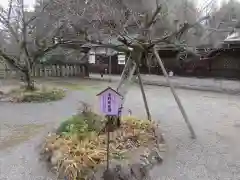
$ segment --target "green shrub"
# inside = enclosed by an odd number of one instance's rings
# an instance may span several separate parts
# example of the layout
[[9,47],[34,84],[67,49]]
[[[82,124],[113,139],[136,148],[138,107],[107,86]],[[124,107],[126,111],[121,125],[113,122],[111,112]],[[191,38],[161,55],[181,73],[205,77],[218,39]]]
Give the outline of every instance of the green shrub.
[[79,139],[83,139],[84,138],[93,132],[97,133],[101,131],[105,125],[101,117],[101,116],[91,112],[82,112],[75,115],[70,118],[62,123],[61,124],[57,130],[57,134],[72,136],[74,135],[78,136]]

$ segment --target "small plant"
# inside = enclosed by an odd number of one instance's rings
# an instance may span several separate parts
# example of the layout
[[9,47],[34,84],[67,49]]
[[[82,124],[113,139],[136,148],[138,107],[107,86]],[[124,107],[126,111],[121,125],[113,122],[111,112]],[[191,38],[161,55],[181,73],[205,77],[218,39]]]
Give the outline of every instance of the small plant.
[[76,136],[80,139],[84,139],[83,138],[88,136],[92,132],[99,132],[104,126],[104,121],[103,117],[100,116],[95,113],[92,112],[90,106],[87,104],[83,102],[82,103],[82,109],[80,109],[78,113],[66,121],[63,122],[60,126],[57,131],[58,134],[70,135],[71,136],[75,135]]

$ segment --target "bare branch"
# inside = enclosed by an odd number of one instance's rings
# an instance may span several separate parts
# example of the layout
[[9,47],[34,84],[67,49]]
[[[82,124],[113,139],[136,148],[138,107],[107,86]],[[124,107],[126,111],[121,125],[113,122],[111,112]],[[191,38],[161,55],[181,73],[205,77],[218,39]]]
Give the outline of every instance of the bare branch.
[[7,20],[10,21],[12,9],[12,6],[13,0],[9,0],[9,5],[8,12],[8,16]]
[[39,51],[35,53],[34,58],[37,59],[42,57],[49,52],[57,48],[60,44],[61,43],[57,43],[53,45],[46,48],[47,49],[39,50]]
[[2,23],[2,25],[6,27],[11,33],[14,37],[17,42],[19,42],[20,41],[16,31],[15,32],[11,24],[10,25],[10,21],[9,21],[5,18],[3,14],[0,13],[0,23]]
[[8,63],[14,67],[15,68],[20,70],[24,70],[24,69],[18,62],[17,64],[17,60],[12,58],[8,55],[5,53],[0,49],[0,56],[2,56],[7,62]]
[[39,17],[40,14],[44,12],[44,11],[52,2],[52,0],[49,1],[49,2],[45,4],[43,8],[42,8],[40,12],[36,13],[38,14],[33,16],[26,22],[25,23],[26,27],[27,26],[31,23],[38,17]]
[[157,6],[157,7],[153,15],[152,16],[152,17],[146,24],[144,28],[146,29],[150,28],[153,23],[154,25],[154,23],[156,20],[157,15],[158,15],[161,10],[162,7],[161,6]]
[[[184,23],[183,27],[180,30],[173,32],[169,35],[164,36],[164,37],[157,40],[152,41],[152,44],[157,44],[161,42],[170,42],[173,37],[174,37],[178,40],[180,40],[182,35],[184,34],[182,33],[184,33],[191,28],[195,27],[197,25],[203,21],[209,18],[209,16],[205,16],[201,18],[196,22],[192,24]],[[151,47],[153,47],[152,45]]]

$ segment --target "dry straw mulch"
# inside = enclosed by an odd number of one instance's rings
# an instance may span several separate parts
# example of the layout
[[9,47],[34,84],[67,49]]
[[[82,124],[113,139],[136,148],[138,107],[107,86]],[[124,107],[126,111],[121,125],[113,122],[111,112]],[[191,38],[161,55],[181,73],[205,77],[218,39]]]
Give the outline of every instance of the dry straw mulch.
[[34,90],[30,91],[31,90],[26,90],[25,87],[22,87],[13,89],[4,96],[7,97],[8,97],[9,101],[16,103],[21,103],[28,102],[39,103],[55,101],[63,99],[65,96],[65,91],[61,89],[45,87],[46,86],[37,86]]
[[[43,149],[42,154],[45,159],[54,169],[60,177],[65,177],[68,179],[88,179],[89,176],[98,169],[99,166],[105,163],[107,155],[106,148],[106,133],[101,134],[93,129],[84,127],[91,131],[85,131],[86,135],[79,137],[79,133],[70,133],[52,134],[47,137]],[[128,158],[127,155],[129,152],[144,146],[148,146],[149,143],[153,143],[155,141],[155,137],[153,132],[154,124],[148,121],[144,120],[140,120],[136,118],[132,117],[127,117],[122,120],[121,128],[112,133],[111,134],[110,152],[111,159],[117,159],[120,161]],[[89,121],[85,121],[86,125]]]

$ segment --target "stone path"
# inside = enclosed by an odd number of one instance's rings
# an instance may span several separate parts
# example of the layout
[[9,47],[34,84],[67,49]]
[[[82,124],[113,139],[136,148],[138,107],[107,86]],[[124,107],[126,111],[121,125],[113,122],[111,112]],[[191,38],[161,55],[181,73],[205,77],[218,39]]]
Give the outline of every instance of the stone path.
[[[160,121],[166,139],[168,152],[164,162],[162,166],[155,168],[152,172],[153,180],[224,180],[238,180],[240,176],[240,143],[239,139],[240,123],[240,101],[238,96],[207,92],[182,90],[177,91],[189,116],[198,137],[195,141],[191,139],[187,128],[172,96],[168,88],[147,86],[146,89],[148,100],[154,120]],[[37,131],[37,135],[15,145],[8,148],[1,148],[4,141],[0,139],[0,180],[55,180],[37,160],[37,146],[42,136],[56,124],[70,116],[77,111],[79,99],[94,102],[94,96],[84,91],[75,90],[69,92],[68,96],[63,100],[55,103],[39,104],[16,104],[0,103],[0,113],[1,137],[7,137],[12,133],[11,130],[16,129],[20,126],[26,125],[37,124],[41,130]],[[126,101],[126,109],[130,108],[133,113],[141,117],[145,117],[143,102],[141,98],[141,94],[137,87],[133,86],[129,92]],[[104,87],[108,84],[102,84],[98,86]],[[6,127],[10,127],[9,132]],[[43,130],[41,126],[44,126]]]

